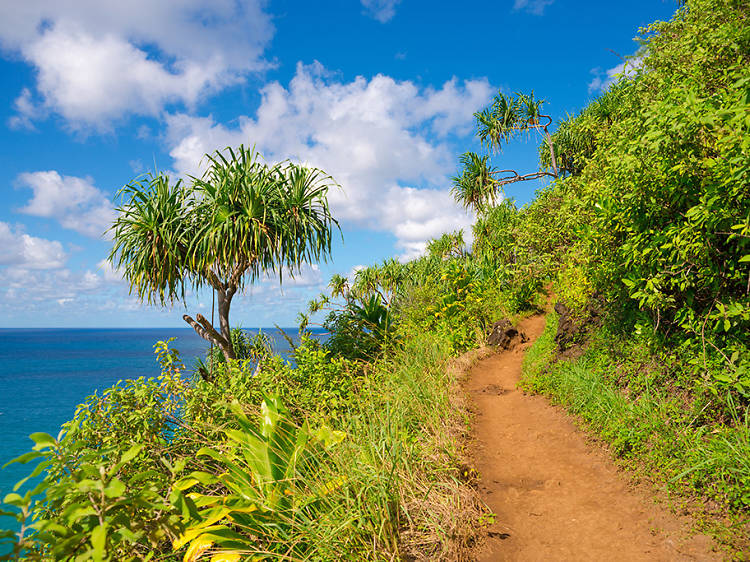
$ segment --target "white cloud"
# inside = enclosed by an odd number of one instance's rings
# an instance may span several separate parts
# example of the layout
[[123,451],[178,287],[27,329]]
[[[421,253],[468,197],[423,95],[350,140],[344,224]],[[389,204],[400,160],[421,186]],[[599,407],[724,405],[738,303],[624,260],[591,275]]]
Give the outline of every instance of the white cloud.
[[371,17],[382,23],[385,23],[391,20],[395,15],[395,8],[400,2],[400,0],[361,0],[361,4],[365,8],[365,12]]
[[552,4],[555,0],[515,0],[513,8],[514,11],[525,11],[530,14],[540,16],[544,14],[546,7]]
[[265,273],[260,280],[262,284],[275,289],[279,288],[283,290],[289,288],[299,288],[319,286],[323,281],[322,274],[318,264],[303,264],[301,270],[293,273],[287,269],[283,271],[281,284],[279,278],[278,272],[275,273],[271,271]]
[[3,307],[11,310],[16,309],[20,306],[27,307],[31,310],[43,308],[45,303],[49,304],[55,302],[61,306],[66,306],[72,303],[78,304],[96,302],[101,298],[102,278],[90,271],[80,272],[74,272],[66,268],[62,268],[50,270],[33,270],[21,265],[0,269],[0,296],[3,300]]
[[34,129],[33,120],[41,116],[42,112],[35,105],[31,91],[27,88],[23,88],[21,93],[14,102],[14,107],[16,114],[10,117],[8,121],[9,126],[14,129]]
[[471,226],[475,218],[473,214],[467,213],[458,208],[450,193],[444,190],[428,189],[418,189],[407,187],[394,187],[390,191],[381,210],[383,225],[397,237],[399,247],[405,251],[398,257],[402,261],[407,261],[423,254],[426,248],[426,242],[447,232],[461,229],[471,234]]
[[0,46],[19,55],[36,69],[37,80],[35,92],[25,87],[15,102],[16,115],[10,119],[11,126],[24,127],[51,111],[62,115],[73,129],[107,129],[118,119],[128,114],[159,115],[166,104],[181,103],[190,107],[202,97],[243,79],[245,73],[269,67],[262,59],[262,52],[274,32],[269,15],[263,12],[264,0],[237,1],[233,0],[132,0],[125,3],[112,0],[80,0],[72,3],[55,0],[38,0],[14,5],[13,10],[5,10],[0,25]]
[[103,280],[109,283],[123,283],[124,281],[122,272],[118,269],[113,268],[112,264],[108,260],[104,259],[97,263],[97,268],[101,273]]
[[353,282],[356,276],[356,273],[361,270],[366,268],[367,266],[363,264],[359,264],[352,267],[347,274],[346,277],[349,282]]
[[604,92],[622,76],[629,78],[633,77],[643,65],[643,54],[636,54],[617,65],[607,70],[603,70],[599,67],[592,69],[591,73],[595,76],[588,85],[588,94]]
[[61,176],[57,171],[41,171],[19,174],[18,184],[33,190],[33,196],[26,206],[18,211],[29,215],[55,219],[64,227],[94,238],[100,237],[112,224],[116,216],[112,205],[104,193],[94,186],[91,179],[71,176]]
[[[318,286],[324,281],[318,264],[304,264],[301,270],[293,275],[284,276],[281,288],[294,287],[313,287]],[[278,283],[278,278],[274,277],[273,281]]]
[[34,237],[13,228],[5,222],[0,222],[0,266],[13,266],[17,271],[56,269],[64,266],[67,256],[60,242]]
[[494,90],[485,79],[460,82],[454,78],[438,89],[421,89],[410,81],[399,82],[387,76],[378,75],[368,80],[361,76],[346,84],[329,78],[321,65],[299,66],[287,89],[275,81],[262,90],[262,101],[255,117],[239,116],[237,127],[229,128],[208,117],[200,118],[178,114],[168,118],[168,137],[176,171],[181,175],[198,173],[197,167],[204,154],[223,146],[255,145],[270,162],[291,158],[322,169],[331,174],[344,189],[329,192],[329,200],[336,217],[363,227],[395,233],[399,246],[413,253],[417,245],[433,236],[470,225],[471,218],[454,203],[448,192],[448,175],[456,169],[454,152],[449,143],[449,136],[469,133],[473,112],[488,103]]

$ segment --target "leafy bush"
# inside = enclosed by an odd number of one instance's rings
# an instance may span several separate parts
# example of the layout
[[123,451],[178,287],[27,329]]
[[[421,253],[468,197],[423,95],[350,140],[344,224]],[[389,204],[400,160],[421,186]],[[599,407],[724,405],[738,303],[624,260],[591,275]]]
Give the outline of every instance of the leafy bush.
[[[203,470],[193,472],[175,483],[174,497],[182,510],[185,529],[173,543],[175,551],[187,546],[184,559],[192,561],[209,551],[222,555],[223,559],[251,555],[265,558],[273,554],[304,558],[310,546],[301,538],[312,533],[320,511],[331,508],[325,505],[325,497],[344,483],[340,477],[325,482],[318,479],[323,453],[344,438],[344,434],[323,426],[312,432],[305,422],[300,428],[294,425],[277,397],[265,397],[261,404],[259,429],[249,420],[238,401],[230,405],[232,417],[239,429],[225,429],[225,441],[198,450],[196,457],[206,459]],[[199,488],[185,496],[184,491]]]
[[[14,554],[30,558],[65,559],[71,557],[98,560],[114,557],[125,560],[143,559],[161,544],[175,537],[181,527],[169,501],[169,485],[185,463],[181,444],[173,438],[179,424],[181,398],[186,386],[180,375],[185,370],[177,353],[161,342],[155,347],[163,368],[162,375],[155,379],[128,380],[90,398],[77,408],[74,418],[65,424],[57,439],[43,433],[32,434],[35,449],[12,462],[40,460],[30,477],[44,473],[43,481],[22,496],[13,493],[3,501],[22,510],[21,520],[32,533],[14,541]],[[33,512],[33,523],[26,525],[26,520]]]

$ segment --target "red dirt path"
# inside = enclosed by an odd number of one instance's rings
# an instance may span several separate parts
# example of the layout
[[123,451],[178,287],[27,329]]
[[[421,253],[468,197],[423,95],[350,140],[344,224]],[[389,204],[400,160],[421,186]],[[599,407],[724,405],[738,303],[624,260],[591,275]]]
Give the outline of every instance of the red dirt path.
[[629,561],[720,560],[722,556],[712,550],[712,541],[704,535],[688,536],[688,522],[654,503],[652,495],[644,488],[632,486],[614,464],[608,452],[589,439],[561,409],[551,406],[545,398],[526,394],[516,389],[524,352],[544,330],[544,316],[526,319],[519,327],[531,338],[528,344],[483,359],[471,370],[466,384],[476,412],[474,463],[480,475],[480,490],[484,500],[497,516],[488,542],[478,556],[479,560],[558,561]]

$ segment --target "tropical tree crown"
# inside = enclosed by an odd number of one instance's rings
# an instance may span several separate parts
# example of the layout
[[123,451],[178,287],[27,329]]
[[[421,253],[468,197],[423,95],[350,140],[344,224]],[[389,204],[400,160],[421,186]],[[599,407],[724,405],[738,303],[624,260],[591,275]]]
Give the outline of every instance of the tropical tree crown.
[[303,264],[326,259],[330,256],[334,228],[339,226],[330,212],[327,200],[328,188],[335,183],[330,176],[315,168],[309,168],[287,161],[272,165],[265,164],[257,151],[240,146],[236,151],[230,148],[206,156],[208,167],[200,178],[191,177],[189,184],[180,180],[172,184],[167,175],[151,173],[126,185],[120,192],[122,203],[117,210],[119,214],[112,228],[114,243],[109,259],[115,267],[119,268],[141,300],[164,303],[184,299],[186,286],[196,288],[205,285],[242,288],[246,278],[252,280],[271,270],[281,276],[285,269],[293,275]]

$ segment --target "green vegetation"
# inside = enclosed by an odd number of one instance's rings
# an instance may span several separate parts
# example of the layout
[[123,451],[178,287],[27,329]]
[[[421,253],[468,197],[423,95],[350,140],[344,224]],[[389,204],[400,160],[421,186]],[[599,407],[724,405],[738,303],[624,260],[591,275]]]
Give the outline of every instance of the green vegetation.
[[[288,361],[271,353],[266,344],[221,329],[233,352],[213,358],[211,376],[188,376],[178,354],[165,343],[157,344],[162,376],[125,382],[87,400],[57,438],[33,433],[34,450],[16,462],[37,461],[35,488],[4,498],[23,527],[20,538],[8,532],[0,537],[28,559],[134,560],[345,559],[465,559],[489,517],[472,486],[462,449],[467,419],[450,359],[483,343],[492,322],[541,311],[550,293],[565,306],[571,349],[561,349],[556,314],[549,312],[547,329],[526,357],[523,385],[569,408],[610,445],[624,464],[667,485],[678,502],[706,514],[704,521],[739,557],[750,510],[750,351],[750,41],[747,3],[737,0],[693,0],[678,9],[672,20],[647,27],[633,76],[623,77],[580,113],[553,126],[534,95],[497,96],[486,110],[476,113],[478,135],[490,152],[519,134],[540,133],[540,171],[525,175],[499,172],[489,161],[498,155],[464,153],[453,187],[458,202],[478,212],[470,251],[459,231],[429,242],[426,256],[402,265],[393,259],[358,271],[351,280],[337,275],[306,313],[321,313],[331,337],[321,344],[306,332],[310,316],[301,315],[301,341]],[[173,217],[183,216],[183,192],[160,177],[132,189],[133,198],[123,209],[114,254],[133,266],[129,277],[142,297],[172,300],[186,284],[209,282],[212,271],[227,274],[241,262],[254,274],[275,266],[293,266],[328,253],[333,218],[327,213],[323,186],[311,196],[321,214],[316,226],[300,226],[291,237],[253,238],[253,201],[236,199],[206,208],[206,236],[191,233],[191,242],[163,243],[147,228],[143,238],[124,221],[137,201],[175,200]],[[241,149],[238,155],[211,160],[222,181],[195,181],[209,196],[225,179],[239,189],[255,174],[276,180],[305,199],[310,171],[258,165],[254,154]],[[554,180],[522,209],[501,196],[503,184],[544,175]],[[230,215],[248,227],[196,261],[198,248],[209,248]],[[149,247],[175,259],[147,275]],[[262,260],[249,265],[240,240],[247,233]],[[188,234],[182,227],[170,231],[169,241]]]
[[334,180],[319,170],[285,162],[270,166],[262,162],[260,154],[241,145],[236,151],[230,148],[206,156],[208,168],[201,178],[193,178],[189,186],[179,180],[172,185],[167,175],[150,174],[125,186],[119,193],[123,201],[117,210],[119,214],[112,228],[114,243],[109,259],[114,266],[122,269],[124,277],[141,300],[164,303],[184,300],[186,287],[197,289],[205,285],[212,287],[218,300],[219,332],[201,315],[182,317],[199,335],[220,349],[227,360],[236,358],[230,329],[229,314],[232,298],[243,288],[246,276],[252,281],[265,272],[277,272],[281,280],[284,269],[291,274],[297,273],[303,264],[325,259],[330,252],[335,222],[328,209],[327,192]]

